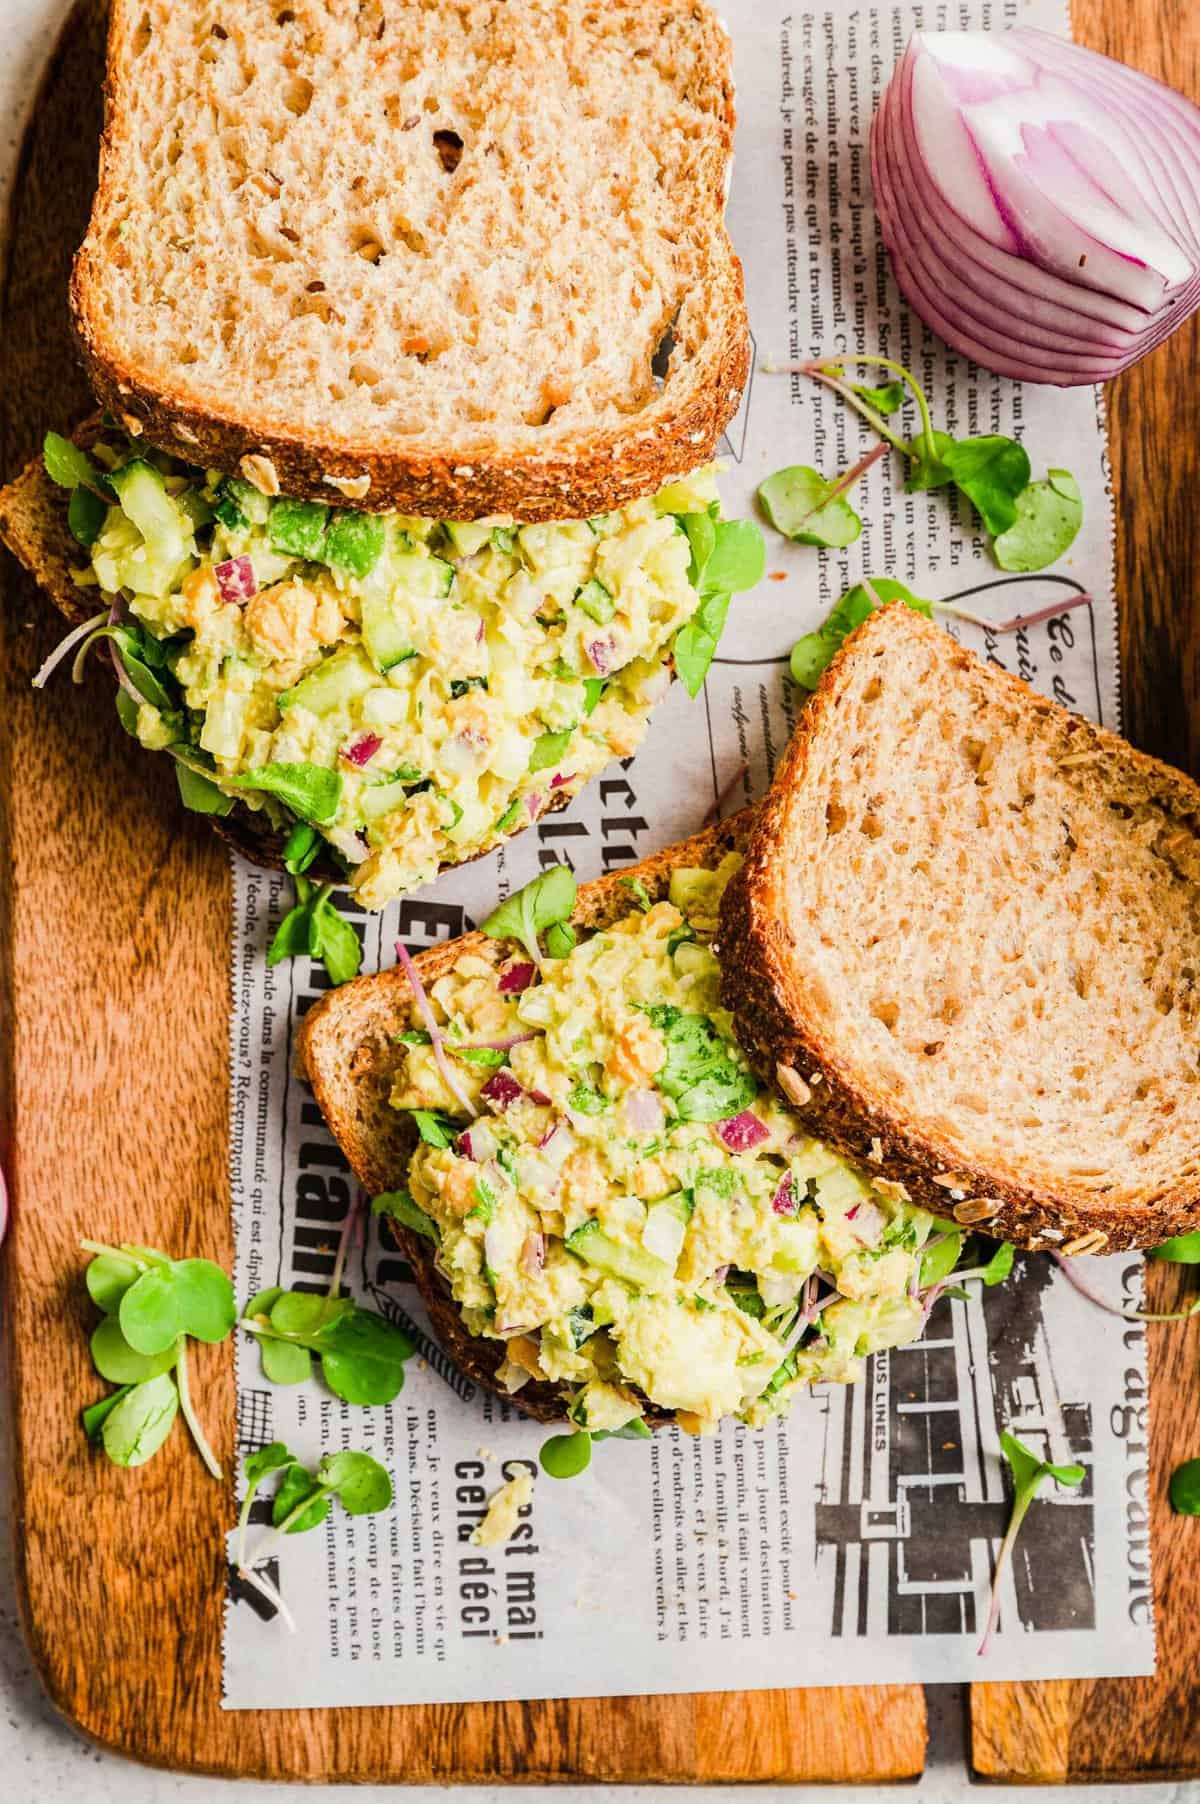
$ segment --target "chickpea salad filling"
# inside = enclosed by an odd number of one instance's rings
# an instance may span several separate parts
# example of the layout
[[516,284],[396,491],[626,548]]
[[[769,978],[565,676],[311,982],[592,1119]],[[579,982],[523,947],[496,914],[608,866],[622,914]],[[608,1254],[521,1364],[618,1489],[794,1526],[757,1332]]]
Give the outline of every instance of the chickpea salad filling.
[[507,517],[454,523],[269,496],[242,478],[194,469],[110,432],[85,451],[51,433],[45,451],[48,474],[71,492],[67,521],[90,561],[74,578],[103,597],[104,609],[60,644],[37,681],[73,648],[77,677],[88,646],[107,640],[117,676],[120,720],[145,747],[171,753],[186,804],[220,816],[241,801],[290,833],[287,864],[298,873],[327,849],[363,905],[376,909],[532,823],[556,799],[573,795],[612,760],[632,755],[675,671],[694,696],[704,682],[733,593],[756,585],[764,568],[763,536],[752,522],[721,520],[713,465],[606,516],[528,526]]
[[798,1117],[754,1077],[719,999],[719,961],[713,944],[722,892],[741,859],[730,853],[716,870],[676,869],[666,899],[655,902],[633,881],[630,914],[583,939],[569,923],[576,887],[566,867],[554,867],[489,917],[484,932],[515,943],[503,962],[470,953],[425,990],[404,948],[399,949],[416,996],[390,1103],[413,1116],[419,1136],[405,1187],[376,1199],[374,1208],[429,1239],[470,1334],[506,1343],[499,1379],[513,1393],[535,1378],[559,1385],[570,1422],[589,1433],[646,1433],[646,1411],[671,1411],[689,1432],[709,1432],[727,1415],[754,1427],[785,1411],[801,1385],[858,1380],[867,1354],[916,1340],[950,1277],[998,1282],[1012,1267],[1012,1248],[982,1241],[912,1205],[902,1187],[848,1161],[808,1134]]

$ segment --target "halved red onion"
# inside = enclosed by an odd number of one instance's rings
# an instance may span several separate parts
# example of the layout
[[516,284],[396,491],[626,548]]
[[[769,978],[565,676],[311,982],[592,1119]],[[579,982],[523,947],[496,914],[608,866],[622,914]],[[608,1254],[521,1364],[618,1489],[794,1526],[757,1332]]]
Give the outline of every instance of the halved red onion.
[[368,764],[379,750],[382,744],[381,736],[373,732],[366,732],[341,748],[341,756],[349,763],[360,768]]
[[615,652],[615,643],[612,637],[595,640],[587,645],[586,652],[588,658],[598,675],[605,676],[611,671]]
[[257,583],[252,561],[249,555],[241,554],[215,565],[213,573],[222,599],[225,603],[241,604],[252,598],[257,592]]
[[1003,32],[914,33],[871,125],[872,175],[881,228],[901,290],[918,315],[952,347],[997,374],[1061,386],[1104,381],[1136,361],[1200,306],[1200,108],[1150,78],[1088,50],[1030,27]]
[[504,995],[521,993],[533,984],[538,973],[533,962],[519,961],[510,964],[501,972],[498,983],[499,992]]
[[871,1247],[878,1244],[886,1224],[886,1218],[882,1210],[874,1203],[868,1200],[857,1205],[853,1211],[848,1213],[847,1218],[853,1215],[855,1235],[861,1245]]
[[575,773],[566,773],[558,772],[551,778],[550,787],[553,790],[566,785],[575,780]]
[[736,1116],[717,1123],[715,1129],[717,1136],[728,1149],[736,1153],[751,1151],[769,1137],[769,1131],[763,1122],[750,1111],[743,1111]]

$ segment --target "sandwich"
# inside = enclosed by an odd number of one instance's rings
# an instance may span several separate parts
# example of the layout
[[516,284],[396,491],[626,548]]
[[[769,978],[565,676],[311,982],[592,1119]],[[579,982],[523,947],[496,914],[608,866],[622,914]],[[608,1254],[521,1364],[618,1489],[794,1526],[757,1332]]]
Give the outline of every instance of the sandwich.
[[0,533],[73,623],[59,654],[108,651],[125,729],[175,760],[182,798],[260,860],[350,886],[373,909],[563,807],[611,758],[631,756],[674,673],[698,692],[734,593],[757,582],[764,560],[757,527],[721,519],[712,459],[747,377],[748,340],[741,272],[722,221],[733,124],[730,42],[712,13],[689,0],[635,0],[601,9],[568,0],[463,8],[449,4],[346,8],[321,0],[273,15],[114,0],[109,39],[106,125],[92,221],[73,270],[71,314],[101,414],[69,439],[49,434],[45,458],[0,496]]
[[845,642],[804,711],[766,802],[641,864],[578,889],[558,866],[501,906],[479,931],[344,986],[319,1001],[301,1028],[300,1056],[330,1129],[408,1256],[435,1328],[462,1369],[533,1416],[603,1433],[644,1433],[668,1419],[702,1432],[726,1416],[761,1425],[808,1382],[854,1380],[867,1353],[915,1340],[946,1285],[1005,1277],[1016,1245],[1075,1253],[1157,1243],[1200,1222],[1196,882],[1198,787],[965,652],[939,628],[899,606],[878,612]]

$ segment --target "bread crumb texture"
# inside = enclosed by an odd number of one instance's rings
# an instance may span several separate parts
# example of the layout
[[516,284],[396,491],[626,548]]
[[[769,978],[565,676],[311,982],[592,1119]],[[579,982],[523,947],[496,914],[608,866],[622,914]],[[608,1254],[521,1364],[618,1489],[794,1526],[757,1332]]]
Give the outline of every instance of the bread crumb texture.
[[[982,664],[935,627],[898,611],[879,616],[850,641],[803,721],[768,808],[769,828],[749,858],[747,883],[762,897],[754,915],[779,923],[751,986],[770,991],[766,1036],[835,1050],[857,1107],[897,1131],[899,1144],[941,1150],[941,1183],[960,1182],[952,1165],[995,1171],[1018,1191],[1091,1199],[1118,1240],[1121,1211],[1194,1195],[1200,1166],[1200,791],[1192,781]],[[959,1218],[977,1214],[978,1183]]]
[[692,0],[361,0],[297,0],[287,6],[116,0],[109,52],[109,118],[99,194],[76,276],[76,315],[88,354],[124,385],[217,416],[231,404],[263,430],[366,443],[435,441],[451,460],[560,441],[634,423],[649,430],[680,409],[677,391],[714,376],[730,309],[712,302],[732,259],[721,216],[733,127],[728,45],[713,14]]

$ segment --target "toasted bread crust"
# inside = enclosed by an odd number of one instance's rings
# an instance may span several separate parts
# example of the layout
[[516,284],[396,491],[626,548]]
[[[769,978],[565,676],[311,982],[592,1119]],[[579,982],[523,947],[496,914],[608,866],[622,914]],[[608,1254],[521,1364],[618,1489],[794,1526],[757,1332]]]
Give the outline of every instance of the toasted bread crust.
[[1049,720],[1068,721],[1073,745],[1117,760],[1132,777],[1166,799],[1180,819],[1200,820],[1200,788],[1189,777],[1132,748],[1117,736],[1065,711],[1004,671],[984,666],[938,627],[897,604],[875,614],[848,639],[801,715],[794,737],[760,811],[745,863],[724,892],[719,937],[722,1000],[734,1014],[740,1042],[762,1075],[778,1083],[778,1069],[797,1074],[811,1095],[800,1111],[815,1134],[906,1187],[912,1200],[943,1217],[960,1210],[963,1222],[1028,1248],[1059,1250],[1092,1236],[1094,1243],[1076,1250],[1109,1252],[1158,1245],[1168,1237],[1200,1227],[1200,1172],[1185,1172],[1167,1197],[1124,1194],[1109,1198],[991,1157],[974,1159],[918,1112],[899,1113],[851,1046],[832,1041],[815,1018],[781,902],[782,874],[797,854],[789,842],[789,805],[808,780],[816,743],[839,730],[838,719],[852,674],[864,659],[880,656],[903,635],[926,635],[944,667],[944,681],[986,668],[986,681],[1026,713],[1031,740]]
[[[704,266],[674,325],[677,346],[662,393],[614,423],[536,442],[527,432],[506,449],[503,430],[447,446],[445,436],[337,430],[323,422],[320,430],[257,416],[235,393],[197,396],[175,372],[149,366],[137,341],[116,333],[102,303],[112,245],[109,231],[125,193],[127,164],[138,152],[130,137],[138,13],[129,0],[114,0],[111,13],[98,184],[89,230],[73,267],[70,294],[73,325],[94,393],[135,436],[188,461],[234,473],[246,457],[268,460],[282,494],[337,503],[340,482],[369,486],[350,490],[357,508],[465,520],[503,512],[529,523],[581,518],[617,508],[697,468],[714,455],[722,433],[736,412],[747,380],[750,352],[742,267],[723,224],[726,179],[736,123],[729,35],[698,7],[695,27],[704,33],[705,80],[715,94],[714,153],[703,161],[696,185],[694,216],[710,223]],[[629,6],[632,16],[677,11],[676,1],[644,0]],[[690,304],[697,291],[705,297],[701,307]]]
[[[393,1036],[408,1026],[412,992],[403,970],[398,966],[332,989],[314,1006],[298,1029],[298,1057],[327,1123],[362,1187],[373,1196],[403,1184],[413,1146],[411,1123],[390,1106],[389,1096],[402,1053]],[[557,1385],[532,1382],[510,1397],[496,1381],[496,1370],[505,1354],[500,1343],[470,1336],[437,1268],[432,1243],[392,1222],[391,1229],[411,1264],[436,1332],[460,1369],[483,1387],[506,1398],[518,1410],[545,1422],[563,1418]],[[629,913],[631,899],[622,878],[638,877],[654,900],[666,895],[672,871],[679,866],[715,866],[727,852],[743,850],[750,836],[751,810],[729,819],[622,872],[581,885],[572,921],[583,930],[596,930]],[[474,932],[422,952],[415,961],[423,984],[432,985],[465,955],[482,956],[499,966],[506,955],[506,943]],[[668,1417],[649,1411],[646,1419],[656,1425]]]

